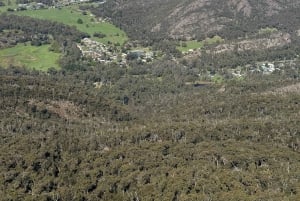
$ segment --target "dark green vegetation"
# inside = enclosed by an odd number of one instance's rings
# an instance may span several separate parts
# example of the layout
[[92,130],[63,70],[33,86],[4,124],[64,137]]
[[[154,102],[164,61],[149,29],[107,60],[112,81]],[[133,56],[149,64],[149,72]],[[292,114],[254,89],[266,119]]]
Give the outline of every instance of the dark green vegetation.
[[[222,201],[279,201],[300,201],[300,73],[300,25],[297,21],[299,1],[287,0],[285,4],[272,0],[261,3],[250,0],[214,1],[145,0],[131,1],[110,0],[103,4],[80,4],[81,11],[69,10],[78,6],[64,7],[53,11],[41,10],[13,11],[30,17],[4,14],[0,15],[0,60],[0,87],[0,200],[8,201],[29,200],[54,201],[122,200],[127,201],[181,201],[185,200]],[[85,36],[110,44],[105,53],[110,53],[118,49],[117,60],[121,60],[121,53],[127,53],[127,64],[120,66],[118,62],[103,63],[84,57],[78,46]],[[103,30],[98,30],[98,24],[90,18],[90,11],[101,17],[111,17],[111,21],[127,31],[132,40],[122,44],[123,34],[105,22]],[[143,63],[137,56],[140,50],[157,54],[151,62]],[[33,59],[44,60],[43,54],[56,55],[39,63],[33,63]],[[192,22],[191,26],[183,26],[187,32],[182,33],[182,22]],[[188,49],[199,49],[189,54],[184,54]],[[55,64],[55,68],[37,70]],[[13,54],[21,63],[9,58]],[[56,2],[44,0],[51,5]]]
[[[299,82],[296,69],[286,67],[286,71],[268,76],[254,75],[248,76],[242,81],[227,81],[220,85],[207,84],[203,86],[184,85],[189,76],[186,68],[171,62],[147,65],[137,73],[134,69],[127,71],[117,66],[101,66],[81,72],[59,72],[52,70],[47,73],[31,72],[16,68],[1,70],[0,129],[1,136],[0,173],[0,192],[2,200],[233,200],[300,200],[299,172],[300,160],[299,149],[300,103]],[[100,87],[95,87],[95,82],[99,82]]]

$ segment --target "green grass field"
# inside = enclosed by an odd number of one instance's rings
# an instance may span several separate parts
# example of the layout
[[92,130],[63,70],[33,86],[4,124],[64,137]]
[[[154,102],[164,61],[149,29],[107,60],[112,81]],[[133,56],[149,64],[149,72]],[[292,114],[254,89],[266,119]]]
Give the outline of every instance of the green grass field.
[[53,67],[57,69],[59,69],[58,60],[60,56],[60,54],[48,51],[49,45],[45,45],[41,46],[38,47],[29,45],[19,44],[17,46],[0,50],[0,66],[7,68],[8,67],[12,65],[13,66],[18,66],[22,67],[23,66],[27,68],[45,71],[50,68]]
[[[115,26],[107,22],[97,22],[94,17],[88,14],[84,15],[74,7],[66,7],[61,9],[57,9],[51,8],[52,9],[32,10],[14,12],[14,14],[33,17],[34,18],[49,20],[60,22],[72,26],[76,26],[78,30],[87,33],[92,37],[94,33],[98,32],[102,33],[107,36],[101,39],[97,38],[92,38],[99,42],[106,43],[106,45],[109,41],[113,43],[118,43],[122,44],[128,39],[126,33]],[[81,24],[77,23],[78,18],[84,22]]]
[[0,13],[6,12],[8,8],[15,9],[17,8],[16,0],[7,0],[7,1],[5,0],[1,2],[4,2],[5,6],[1,6],[0,9]]
[[[203,46],[203,42],[201,42],[203,41],[199,42],[195,40],[190,40],[192,41],[188,41],[180,42],[180,46],[177,46],[177,49],[182,52],[186,52],[191,49],[195,49],[202,48]],[[184,44],[186,45],[183,45]]]
[[[184,53],[191,49],[197,49],[201,48],[205,45],[209,45],[225,41],[219,36],[213,36],[215,37],[204,39],[206,40],[200,41],[195,40],[187,41],[181,41],[177,47],[178,50]],[[184,46],[182,45],[185,44]]]

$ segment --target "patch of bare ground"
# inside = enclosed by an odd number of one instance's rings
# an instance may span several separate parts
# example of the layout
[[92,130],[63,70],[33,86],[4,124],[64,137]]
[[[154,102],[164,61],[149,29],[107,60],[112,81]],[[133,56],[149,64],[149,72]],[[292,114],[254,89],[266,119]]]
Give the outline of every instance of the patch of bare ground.
[[246,16],[250,16],[252,12],[252,8],[248,1],[246,0],[229,0],[228,3],[229,6],[234,7],[235,7],[235,9],[236,13],[241,12]]
[[228,52],[236,50],[240,52],[250,50],[267,49],[277,47],[281,47],[291,43],[291,38],[290,34],[286,33],[278,32],[280,33],[275,33],[270,35],[269,37],[256,39],[252,39],[244,40],[234,43],[229,43],[221,44],[217,46],[213,49],[213,52],[218,54],[219,53]]
[[274,90],[265,92],[262,94],[267,95],[271,95],[269,94],[275,95],[279,94],[280,95],[284,95],[290,93],[300,93],[300,83],[296,83],[298,84],[294,84],[278,88]]
[[51,100],[47,101],[41,101],[34,99],[30,99],[28,104],[31,106],[36,106],[37,108],[37,110],[47,109],[48,111],[57,115],[61,118],[72,120],[79,118],[83,112],[83,109],[78,106],[76,106],[73,102],[67,101],[55,101]]

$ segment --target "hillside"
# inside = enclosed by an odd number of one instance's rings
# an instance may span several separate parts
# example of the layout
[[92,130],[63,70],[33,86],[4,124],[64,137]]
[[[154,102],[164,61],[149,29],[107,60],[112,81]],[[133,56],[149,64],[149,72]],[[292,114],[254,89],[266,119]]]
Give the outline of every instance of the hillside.
[[288,1],[276,0],[261,1],[251,0],[214,0],[210,1],[206,0],[190,0],[186,1],[174,0],[164,0],[166,1],[153,0],[149,1],[145,0],[129,0],[125,1],[121,0],[111,0],[95,9],[94,12],[111,18],[113,22],[124,29],[131,37],[139,39],[149,37],[162,38],[166,37],[177,38],[202,38],[208,35],[213,35],[218,34],[227,38],[231,38],[239,36],[243,36],[247,33],[255,32],[258,29],[268,26],[275,27],[286,30],[287,29],[292,32],[296,29],[300,29],[300,25],[297,19],[300,15],[298,11],[299,10],[300,2],[296,0],[286,0]]
[[[299,173],[300,158],[299,151],[299,117],[300,103],[299,82],[294,69],[285,69],[292,74],[257,75],[247,76],[243,81],[233,80],[220,84],[206,83],[199,86],[181,84],[187,75],[183,74],[185,68],[169,62],[154,66],[147,66],[154,71],[139,76],[124,72],[117,66],[98,66],[93,70],[78,72],[51,72],[47,74],[26,71],[17,68],[1,70],[0,129],[0,187],[1,200],[58,200],[62,201],[73,200],[123,200],[127,201],[142,200],[188,201],[193,200],[218,200],[222,201],[235,200],[296,200],[300,198]],[[101,88],[95,87],[94,83],[100,79],[104,82]],[[164,71],[158,79],[155,71]]]
[[43,0],[16,0],[8,1],[0,0],[0,123],[0,201],[147,201],[300,201],[300,191],[300,17],[298,0],[268,0],[264,1],[248,0],[113,0],[88,2],[80,0],[53,1]]

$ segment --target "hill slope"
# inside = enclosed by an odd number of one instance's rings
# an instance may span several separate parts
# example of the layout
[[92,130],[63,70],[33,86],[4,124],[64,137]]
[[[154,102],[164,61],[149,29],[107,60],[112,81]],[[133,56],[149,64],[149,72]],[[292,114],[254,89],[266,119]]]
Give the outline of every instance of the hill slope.
[[186,1],[174,0],[167,0],[163,1],[155,0],[148,1],[144,0],[129,0],[125,1],[121,0],[112,0],[100,6],[102,9],[96,8],[93,12],[111,18],[115,23],[126,30],[132,38],[142,39],[149,36],[162,38],[167,36],[173,38],[200,38],[212,34],[219,34],[228,37],[242,36],[246,32],[251,32],[259,28],[269,26],[274,26],[280,29],[289,29],[289,31],[294,31],[294,29],[300,27],[300,23],[296,20],[300,15],[298,11],[300,6],[300,2],[296,0],[289,0],[285,1],[279,0],[257,1],[253,0],[190,0]]

